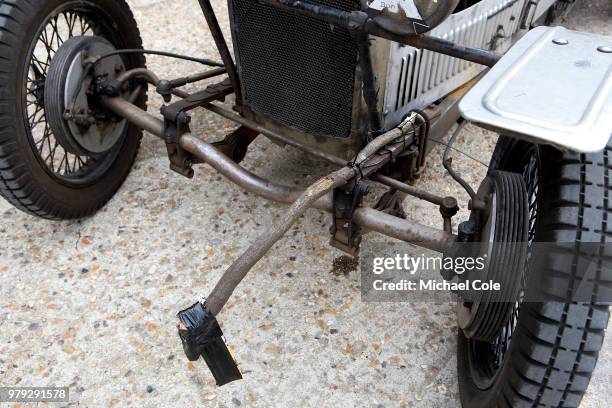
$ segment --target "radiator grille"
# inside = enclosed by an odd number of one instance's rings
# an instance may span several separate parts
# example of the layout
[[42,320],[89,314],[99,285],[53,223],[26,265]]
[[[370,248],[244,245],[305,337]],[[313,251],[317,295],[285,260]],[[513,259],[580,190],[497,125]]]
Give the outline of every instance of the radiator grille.
[[[235,50],[241,78],[244,102],[251,109],[267,116],[283,125],[295,128],[307,133],[322,136],[349,137],[351,126],[355,68],[357,51],[347,30],[334,28],[329,24],[307,17],[292,15],[269,6],[261,5],[252,0],[229,0],[231,4],[231,19]],[[358,0],[324,0],[315,2],[348,11],[360,8]]]

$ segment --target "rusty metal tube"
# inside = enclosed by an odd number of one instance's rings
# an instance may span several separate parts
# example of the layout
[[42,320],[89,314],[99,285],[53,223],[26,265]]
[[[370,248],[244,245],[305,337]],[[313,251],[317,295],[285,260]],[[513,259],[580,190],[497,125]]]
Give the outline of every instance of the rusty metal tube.
[[216,316],[227,302],[235,289],[253,267],[290,228],[297,220],[309,208],[320,198],[334,189],[347,183],[355,174],[355,169],[350,167],[344,167],[320,179],[305,190],[303,194],[293,203],[285,214],[280,224],[272,227],[259,236],[243,254],[231,264],[205,301],[211,313]]
[[380,174],[376,174],[371,177],[371,179],[389,187],[396,190],[415,197],[434,204],[439,205],[443,205],[444,198],[420,189],[401,182],[390,177]]
[[[190,96],[190,94],[186,92],[175,88],[182,83],[190,83],[190,82],[204,79],[223,74],[226,70],[223,68],[218,68],[194,75],[169,81],[170,89],[170,93],[174,94],[174,95],[184,99]],[[138,78],[143,79],[148,83],[158,87],[160,81],[159,77],[151,70],[144,68],[136,68],[126,71],[117,77],[117,81],[122,82],[122,83],[133,78]]]
[[424,49],[472,62],[489,67],[493,66],[501,59],[501,55],[492,51],[462,45],[440,38],[435,37],[428,35],[410,35],[398,33],[394,33],[379,26],[375,21],[370,20],[365,23],[365,31],[374,36],[380,37],[391,41],[421,49]]
[[224,65],[233,88],[237,105],[240,106],[243,100],[239,74],[231,52],[228,47],[213,8],[211,4],[210,0],[198,0],[201,9],[207,22],[209,30],[212,36]]
[[[272,201],[288,204],[292,204],[299,198],[303,191],[268,181],[250,172],[234,162],[209,143],[199,139],[189,134],[185,134],[180,139],[180,143],[181,147],[192,154],[203,162],[208,164],[231,181],[246,190],[250,192]],[[333,208],[331,196],[329,195],[320,198],[313,203],[313,207],[330,212]]]
[[116,97],[110,98],[104,97],[103,102],[106,107],[121,117],[125,118],[131,123],[138,127],[143,129],[159,137],[163,137],[164,133],[164,125],[162,120],[146,112],[122,97]]
[[175,88],[183,86],[192,83],[198,82],[207,79],[215,77],[227,73],[226,68],[217,68],[214,69],[191,75],[171,80],[168,81],[171,88]]
[[116,79],[117,81],[122,83],[133,78],[139,77],[145,79],[149,83],[156,85],[159,81],[158,76],[152,71],[148,69],[144,68],[136,68],[126,71],[119,75]]
[[444,252],[448,250],[456,238],[453,234],[437,229],[413,222],[381,212],[368,207],[363,207],[356,210],[353,218],[356,223],[362,227],[382,234],[388,236],[439,252]]
[[[285,11],[314,18],[351,30],[359,30],[371,35],[414,47],[429,50],[486,66],[493,67],[502,56],[492,51],[476,48],[463,46],[444,39],[422,34],[416,35],[412,33],[408,34],[401,29],[401,24],[394,27],[383,27],[374,19],[370,18],[366,11],[357,11],[347,12],[334,7],[298,0],[259,0],[259,2]],[[439,20],[452,5],[443,8],[440,16],[433,19]]]

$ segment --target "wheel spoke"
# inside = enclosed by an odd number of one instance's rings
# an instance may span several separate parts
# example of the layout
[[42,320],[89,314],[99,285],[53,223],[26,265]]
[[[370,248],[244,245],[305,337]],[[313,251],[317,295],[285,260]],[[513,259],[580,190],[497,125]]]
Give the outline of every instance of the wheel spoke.
[[54,38],[58,49],[64,41],[62,38],[58,28],[58,16],[56,16],[50,20],[49,24],[50,24],[53,31],[53,34],[52,39]]
[[93,29],[88,21],[85,20],[81,17],[80,19],[81,35],[85,35],[88,31],[92,31],[93,34]]
[[65,158],[64,164],[65,162],[64,174],[66,175],[71,173],[70,164],[70,160],[69,155],[67,151],[64,151],[64,160]]
[[69,12],[70,13],[65,13],[63,14],[64,18],[67,23],[68,27],[68,36],[71,37],[73,36],[74,28],[76,20],[76,14]]
[[46,76],[49,65],[47,62],[43,62],[38,59],[34,54],[32,57],[32,61],[31,66],[34,72],[34,73],[37,77],[37,79],[44,79]]
[[[37,104],[34,113],[30,116],[28,117],[28,121],[30,129],[30,130],[34,129],[36,124],[38,123],[36,117],[36,115],[42,111],[43,111],[43,107]],[[44,116],[44,111],[41,116],[41,117]]]
[[[47,54],[47,62],[49,62],[51,58],[51,53],[55,54],[55,51],[52,46],[53,38],[49,39],[48,34],[46,26],[43,30],[39,39],[39,41],[44,47]],[[34,55],[33,58],[37,58]]]
[[43,136],[39,142],[37,142],[37,146],[39,143],[40,145],[38,148],[39,153],[41,156],[45,145],[45,141],[48,141],[50,134],[49,126],[46,124],[45,128],[43,132]]
[[78,169],[78,156],[76,155],[74,155],[72,169],[73,172],[76,172]]

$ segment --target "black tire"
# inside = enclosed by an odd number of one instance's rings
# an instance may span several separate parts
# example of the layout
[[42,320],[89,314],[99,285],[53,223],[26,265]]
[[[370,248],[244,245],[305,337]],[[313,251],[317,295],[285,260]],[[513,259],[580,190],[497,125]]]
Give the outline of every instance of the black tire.
[[[603,340],[609,316],[608,306],[603,304],[597,288],[609,287],[611,283],[604,278],[594,283],[591,303],[521,303],[509,346],[495,372],[486,383],[480,376],[479,359],[474,357],[475,350],[482,350],[482,344],[466,338],[460,330],[458,337],[458,365],[459,387],[462,403],[466,407],[577,407],[587,389]],[[588,154],[563,153],[551,147],[539,146],[501,136],[491,162],[491,170],[503,170],[525,174],[527,157],[535,157],[538,185],[536,197],[538,214],[533,227],[536,242],[577,242],[576,251],[585,243],[599,243],[605,257],[610,257],[609,250],[603,246],[612,241],[612,208],[610,199],[612,167],[612,143],[602,153]],[[576,274],[575,265],[556,262],[545,269],[557,278],[562,277],[571,285]]]
[[[103,206],[118,190],[127,176],[135,159],[140,143],[141,131],[131,126],[115,147],[103,157],[98,157],[95,166],[85,159],[82,169],[79,159],[78,179],[65,169],[63,176],[58,169],[64,164],[60,163],[57,171],[43,159],[42,147],[37,147],[28,115],[28,107],[31,103],[26,98],[33,93],[26,84],[32,74],[32,52],[42,33],[41,28],[53,21],[53,15],[70,16],[80,13],[87,22],[91,21],[91,33],[106,38],[117,48],[143,48],[140,34],[132,13],[125,0],[0,0],[0,194],[17,208],[30,214],[49,219],[74,219],[91,215]],[[146,63],[143,56],[134,54],[123,58],[126,68],[141,67]],[[146,105],[146,95],[144,91],[135,103],[144,109]],[[36,79],[44,84],[45,74]],[[52,150],[50,136],[42,136],[48,138],[49,150]],[[77,165],[73,163],[73,173],[77,173]],[[64,36],[72,36],[72,28]],[[41,62],[40,67],[49,67]],[[61,43],[57,37],[58,48]]]

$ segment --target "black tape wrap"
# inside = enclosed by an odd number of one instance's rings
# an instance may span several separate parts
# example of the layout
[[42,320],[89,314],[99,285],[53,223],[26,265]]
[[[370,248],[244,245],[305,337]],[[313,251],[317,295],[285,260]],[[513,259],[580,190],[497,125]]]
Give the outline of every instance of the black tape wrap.
[[208,309],[205,303],[198,302],[190,307],[178,313],[178,317],[184,326],[186,330],[181,330],[180,325],[178,330],[185,354],[190,361],[196,361],[201,355],[204,359],[216,380],[217,385],[221,386],[235,380],[243,379],[237,365],[222,338],[223,333],[215,317]]

